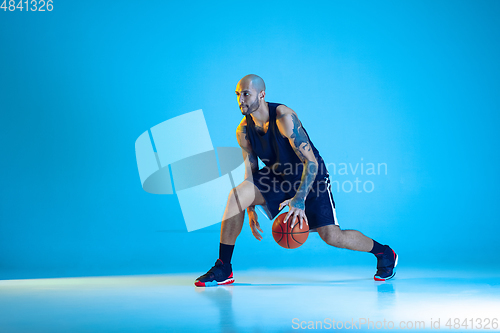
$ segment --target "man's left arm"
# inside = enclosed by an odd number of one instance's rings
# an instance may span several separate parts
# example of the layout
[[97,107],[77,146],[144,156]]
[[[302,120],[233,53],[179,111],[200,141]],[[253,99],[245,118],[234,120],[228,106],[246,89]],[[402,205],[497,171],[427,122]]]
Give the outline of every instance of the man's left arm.
[[279,114],[277,114],[277,125],[281,134],[287,137],[291,146],[304,165],[300,185],[294,197],[280,204],[280,209],[284,206],[288,204],[290,209],[284,221],[285,224],[292,217],[292,227],[297,223],[297,217],[301,227],[304,220],[308,225],[307,218],[305,214],[305,201],[315,179],[318,171],[318,163],[312,149],[307,135],[304,130],[300,121],[294,111],[287,107],[282,105]]

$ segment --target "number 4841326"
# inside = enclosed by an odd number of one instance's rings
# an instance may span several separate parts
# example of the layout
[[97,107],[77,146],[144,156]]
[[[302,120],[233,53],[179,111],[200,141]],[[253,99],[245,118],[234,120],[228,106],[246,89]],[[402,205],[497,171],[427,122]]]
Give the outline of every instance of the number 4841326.
[[17,2],[17,5],[15,0],[4,0],[0,8],[6,11],[24,11],[22,10],[29,11],[53,11],[53,0],[43,1],[45,0],[21,0]]

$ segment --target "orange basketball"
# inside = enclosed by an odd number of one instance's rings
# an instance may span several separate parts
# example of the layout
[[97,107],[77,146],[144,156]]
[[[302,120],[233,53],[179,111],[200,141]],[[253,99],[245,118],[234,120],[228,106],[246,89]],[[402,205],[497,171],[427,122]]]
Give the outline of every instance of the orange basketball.
[[304,220],[302,229],[299,229],[300,223],[297,222],[292,230],[290,226],[292,222],[292,218],[289,218],[286,224],[283,221],[288,213],[283,213],[278,216],[275,220],[272,227],[272,233],[275,240],[279,245],[285,248],[292,249],[297,248],[303,244],[307,240],[309,232],[309,228]]

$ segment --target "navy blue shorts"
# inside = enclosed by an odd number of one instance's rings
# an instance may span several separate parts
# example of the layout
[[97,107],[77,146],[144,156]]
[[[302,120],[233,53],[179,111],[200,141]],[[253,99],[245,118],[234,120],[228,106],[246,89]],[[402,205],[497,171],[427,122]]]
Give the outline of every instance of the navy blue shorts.
[[[273,173],[267,166],[252,175],[254,184],[259,190],[263,196],[266,202],[266,206],[262,206],[271,220],[275,218],[280,212],[279,205],[284,201],[293,197],[300,184],[300,179],[293,181],[287,181],[280,175]],[[327,225],[339,225],[335,213],[335,204],[331,190],[329,175],[327,175],[315,180],[305,202],[305,211],[309,225],[309,229],[315,229]]]

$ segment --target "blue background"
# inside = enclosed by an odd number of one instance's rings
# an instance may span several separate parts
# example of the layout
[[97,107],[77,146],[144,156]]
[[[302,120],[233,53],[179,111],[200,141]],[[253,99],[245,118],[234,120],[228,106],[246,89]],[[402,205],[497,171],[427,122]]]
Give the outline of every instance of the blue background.
[[[53,12],[0,12],[0,276],[5,278],[147,273],[192,272],[194,277],[206,271],[217,257],[220,225],[187,234],[176,195],[152,195],[142,190],[135,160],[134,143],[138,136],[150,127],[175,116],[202,108],[215,146],[236,146],[235,129],[241,118],[234,93],[237,81],[250,72],[262,76],[267,84],[267,101],[284,103],[296,111],[324,159],[330,163],[387,163],[387,175],[331,175],[332,181],[370,180],[376,185],[373,193],[334,192],[341,227],[359,230],[382,243],[389,243],[400,255],[400,269],[411,266],[463,268],[499,266],[498,233],[499,60],[499,1],[385,1],[265,2],[75,1],[55,1]],[[259,216],[266,235],[261,244],[253,238],[246,222],[233,257],[233,268],[296,266],[375,265],[374,256],[328,247],[314,233],[300,250],[284,250],[275,244],[270,231],[271,222]]]

